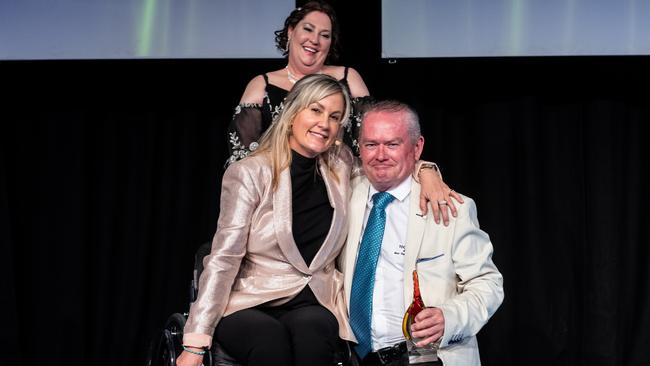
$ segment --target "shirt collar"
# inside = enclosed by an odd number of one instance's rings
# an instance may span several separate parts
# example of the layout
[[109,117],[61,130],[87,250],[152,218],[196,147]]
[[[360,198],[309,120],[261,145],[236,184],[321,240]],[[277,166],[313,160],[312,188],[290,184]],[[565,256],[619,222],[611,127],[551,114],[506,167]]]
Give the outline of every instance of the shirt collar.
[[[386,191],[393,196],[398,200],[402,202],[407,198],[411,190],[412,180],[410,175],[403,180],[400,184],[395,187]],[[378,192],[372,185],[369,181],[370,186],[368,198],[368,202],[370,207],[372,206],[372,198],[374,194]]]

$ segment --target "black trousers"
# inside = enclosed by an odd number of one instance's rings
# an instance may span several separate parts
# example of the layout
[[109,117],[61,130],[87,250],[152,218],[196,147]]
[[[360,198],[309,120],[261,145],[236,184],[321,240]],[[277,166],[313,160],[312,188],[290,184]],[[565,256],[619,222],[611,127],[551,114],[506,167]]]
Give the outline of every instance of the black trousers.
[[230,355],[242,364],[250,366],[263,365],[330,366],[334,364],[334,356],[339,339],[338,334],[338,322],[331,312],[319,304],[308,285],[300,294],[286,304],[276,307],[259,307],[241,310],[221,319],[214,333],[217,343]]
[[361,366],[407,366],[411,365],[422,366],[443,366],[443,362],[439,360],[435,362],[431,362],[414,364],[409,364],[408,354],[404,354],[401,359],[392,361],[386,364],[382,364],[379,359],[373,355],[370,355],[362,360],[359,364]]

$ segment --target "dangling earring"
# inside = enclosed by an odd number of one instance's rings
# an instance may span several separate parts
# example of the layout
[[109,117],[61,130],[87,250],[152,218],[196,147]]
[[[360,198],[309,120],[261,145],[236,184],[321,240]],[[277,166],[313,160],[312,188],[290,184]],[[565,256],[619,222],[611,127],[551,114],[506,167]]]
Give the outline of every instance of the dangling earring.
[[334,143],[336,146],[340,146],[342,142],[341,141],[340,139],[336,139]]
[[288,37],[287,42],[286,42],[284,51],[287,53],[289,52],[289,44],[291,39],[292,38]]

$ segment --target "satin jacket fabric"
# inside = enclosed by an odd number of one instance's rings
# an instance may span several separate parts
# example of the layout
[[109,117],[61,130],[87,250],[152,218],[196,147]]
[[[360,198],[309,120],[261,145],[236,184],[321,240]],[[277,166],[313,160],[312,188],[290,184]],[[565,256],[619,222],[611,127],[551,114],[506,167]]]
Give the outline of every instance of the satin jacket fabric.
[[[463,196],[465,203],[459,205],[457,218],[450,217],[450,226],[435,223],[431,214],[421,217],[419,206],[420,185],[414,181],[412,185],[403,278],[404,284],[404,304],[411,304],[413,297],[412,271],[417,268],[421,293],[425,306],[442,308],[445,320],[445,327],[438,354],[445,366],[464,365],[479,366],[480,360],[476,335],[501,304],[504,296],[502,276],[492,261],[493,248],[488,235],[479,228],[474,200]],[[352,182],[353,192],[349,210],[350,224],[347,245],[341,258],[341,267],[345,275],[345,297],[349,299],[370,184],[365,177],[358,177]]]
[[355,340],[349,325],[343,291],[343,275],[336,269],[335,262],[344,245],[348,224],[347,205],[350,195],[350,176],[353,158],[349,149],[344,146],[338,159],[332,166],[338,177],[338,181],[333,178],[319,161],[319,170],[324,180],[330,202],[334,209],[331,227],[320,249],[308,267],[304,261],[297,247],[292,234],[292,198],[291,179],[289,169],[282,170],[276,192],[271,187],[272,174],[271,165],[264,156],[258,155],[241,160],[230,165],[223,176],[220,213],[217,230],[213,239],[211,252],[204,260],[204,270],[200,278],[198,298],[191,306],[184,332],[184,343],[194,345],[210,345],[214,329],[221,318],[240,310],[260,305],[269,306],[279,305],[288,301],[296,295],[306,286],[310,287],[318,301],[335,315],[339,324],[339,334],[342,339]]

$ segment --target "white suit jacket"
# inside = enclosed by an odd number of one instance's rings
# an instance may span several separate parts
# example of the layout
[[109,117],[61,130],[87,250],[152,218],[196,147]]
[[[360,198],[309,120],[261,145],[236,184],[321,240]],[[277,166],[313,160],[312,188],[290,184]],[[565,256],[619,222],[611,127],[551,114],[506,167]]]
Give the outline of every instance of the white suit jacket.
[[[444,313],[445,327],[438,354],[445,366],[462,365],[480,365],[480,360],[476,335],[501,304],[504,296],[502,276],[491,259],[493,248],[487,234],[479,229],[474,200],[464,196],[465,204],[458,205],[458,216],[450,219],[449,227],[435,223],[431,214],[425,217],[417,216],[420,212],[419,205],[420,185],[413,180],[411,191],[403,278],[404,282],[404,304],[411,304],[413,297],[412,271],[417,267],[422,298],[426,307],[439,307]],[[340,260],[340,265],[345,276],[344,285],[349,308],[350,293],[370,184],[365,176],[354,178],[352,184],[353,192],[349,208],[349,230],[346,247]]]

